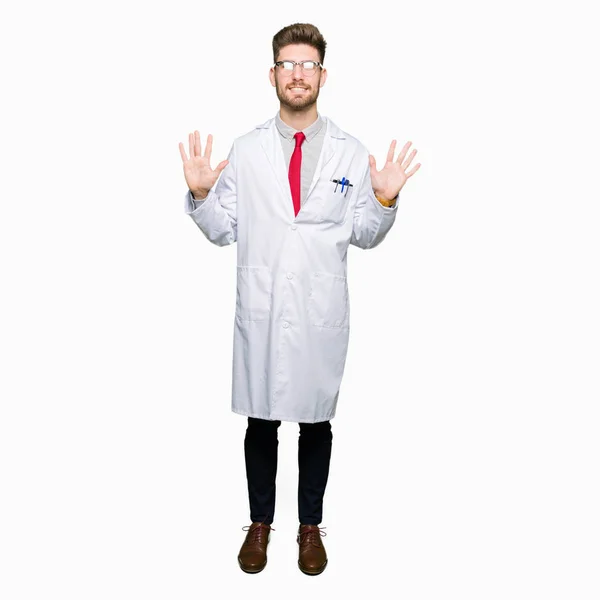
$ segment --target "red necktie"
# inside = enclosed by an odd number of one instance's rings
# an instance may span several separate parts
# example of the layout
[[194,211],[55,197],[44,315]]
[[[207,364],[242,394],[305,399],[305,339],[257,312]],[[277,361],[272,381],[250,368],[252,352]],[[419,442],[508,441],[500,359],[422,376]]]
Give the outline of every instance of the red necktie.
[[305,138],[305,134],[302,132],[297,132],[294,136],[296,143],[296,145],[291,158],[289,168],[289,179],[295,215],[297,215],[300,209],[301,187],[301,168],[302,154],[301,145]]

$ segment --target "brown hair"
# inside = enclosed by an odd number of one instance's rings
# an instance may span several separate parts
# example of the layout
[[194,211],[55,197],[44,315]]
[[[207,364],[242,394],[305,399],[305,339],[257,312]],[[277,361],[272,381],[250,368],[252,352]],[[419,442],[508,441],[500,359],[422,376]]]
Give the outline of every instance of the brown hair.
[[284,47],[291,44],[304,44],[309,45],[317,49],[320,57],[319,60],[323,65],[325,56],[326,42],[322,35],[316,26],[308,23],[295,23],[281,29],[273,38],[272,44],[273,50],[273,61],[276,62],[280,51]]

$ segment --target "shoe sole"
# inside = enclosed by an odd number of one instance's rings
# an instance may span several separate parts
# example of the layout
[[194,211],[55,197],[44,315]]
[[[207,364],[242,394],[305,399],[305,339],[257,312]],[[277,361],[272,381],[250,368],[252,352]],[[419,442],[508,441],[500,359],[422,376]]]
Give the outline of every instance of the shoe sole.
[[266,567],[267,561],[261,566],[255,569],[251,569],[244,567],[242,563],[238,557],[238,562],[240,567],[243,572],[250,574],[255,574],[261,572]]
[[298,562],[298,566],[301,571],[305,574],[310,575],[317,575],[322,573],[325,569],[327,565],[328,561],[328,558],[321,569],[317,571],[305,570],[302,566],[299,560]]

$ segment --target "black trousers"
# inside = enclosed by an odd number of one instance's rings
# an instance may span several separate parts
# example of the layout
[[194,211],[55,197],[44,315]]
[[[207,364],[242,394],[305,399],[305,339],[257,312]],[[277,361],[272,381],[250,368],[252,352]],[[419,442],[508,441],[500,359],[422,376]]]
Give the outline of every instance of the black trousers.
[[[263,522],[269,524],[273,522],[275,510],[278,437],[278,429],[281,424],[280,420],[266,420],[249,417],[244,442],[245,459],[250,508],[250,517],[252,522]],[[300,524],[309,524],[318,525],[322,522],[323,499],[328,477],[333,437],[329,421],[314,423],[299,423],[298,466],[299,470],[298,491],[298,516]]]

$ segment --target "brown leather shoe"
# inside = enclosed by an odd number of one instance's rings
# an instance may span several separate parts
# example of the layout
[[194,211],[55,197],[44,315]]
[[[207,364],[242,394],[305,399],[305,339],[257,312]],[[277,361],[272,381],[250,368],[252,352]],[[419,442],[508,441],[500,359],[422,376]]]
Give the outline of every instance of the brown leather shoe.
[[323,572],[327,564],[327,555],[321,537],[327,534],[317,525],[304,525],[300,524],[298,532],[297,539],[299,546],[299,555],[298,566],[303,573],[310,575],[317,575]]
[[238,561],[242,570],[247,573],[257,573],[263,570],[267,563],[267,547],[270,537],[270,530],[276,530],[269,525],[262,522],[254,522],[249,526],[241,528],[248,532],[238,555]]

